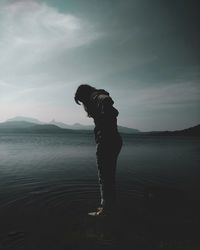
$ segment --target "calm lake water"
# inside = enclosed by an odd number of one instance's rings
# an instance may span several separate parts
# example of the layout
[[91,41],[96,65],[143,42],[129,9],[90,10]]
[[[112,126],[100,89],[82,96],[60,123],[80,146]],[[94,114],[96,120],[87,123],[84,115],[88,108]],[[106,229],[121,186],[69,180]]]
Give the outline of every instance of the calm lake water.
[[[92,134],[75,133],[73,134],[0,134],[0,218],[1,222],[0,231],[0,249],[64,249],[75,244],[71,249],[78,249],[77,238],[81,242],[87,238],[87,244],[94,244],[90,247],[96,247],[95,243],[85,236],[77,236],[77,232],[68,237],[71,228],[81,228],[73,224],[69,217],[77,218],[99,205],[99,193],[96,166],[94,138]],[[184,197],[190,203],[199,199],[200,180],[200,139],[194,137],[166,136],[123,135],[123,147],[119,157],[117,171],[117,182],[118,204],[128,210],[130,203],[135,207],[139,206],[138,210],[143,211],[146,206],[141,201],[153,198],[159,200],[161,196],[170,203],[170,197]],[[87,230],[87,218],[85,223],[80,218],[74,220]],[[92,235],[91,232],[84,235]]]

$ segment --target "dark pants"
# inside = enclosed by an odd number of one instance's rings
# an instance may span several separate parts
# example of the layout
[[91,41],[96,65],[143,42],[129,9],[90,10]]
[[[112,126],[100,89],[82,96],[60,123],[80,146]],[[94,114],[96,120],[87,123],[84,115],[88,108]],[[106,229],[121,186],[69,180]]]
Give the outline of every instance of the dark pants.
[[115,179],[116,171],[117,159],[121,149],[122,145],[122,140],[121,136],[117,135],[113,136],[113,137],[109,136],[105,138],[101,138],[101,140],[97,145],[96,155],[97,159],[97,164],[99,181],[100,187],[101,201],[101,205],[104,209],[109,210],[113,208],[115,204],[116,195],[115,190]]

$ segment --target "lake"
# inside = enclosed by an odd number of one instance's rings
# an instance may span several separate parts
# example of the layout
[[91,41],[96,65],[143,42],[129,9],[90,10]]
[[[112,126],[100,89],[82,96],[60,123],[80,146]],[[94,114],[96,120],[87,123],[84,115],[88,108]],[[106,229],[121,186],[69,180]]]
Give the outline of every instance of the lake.
[[[177,245],[187,245],[193,249],[200,246],[194,229],[199,222],[199,218],[200,162],[200,138],[181,136],[123,135],[123,147],[119,157],[117,171],[117,200],[118,208],[117,221],[113,222],[103,221],[99,222],[87,217],[87,213],[98,206],[100,197],[97,177],[94,138],[92,134],[83,132],[70,134],[0,134],[0,250],[9,249],[50,249],[122,249],[126,246],[127,250],[130,243],[138,249],[176,249]],[[109,225],[113,225],[108,231]]]

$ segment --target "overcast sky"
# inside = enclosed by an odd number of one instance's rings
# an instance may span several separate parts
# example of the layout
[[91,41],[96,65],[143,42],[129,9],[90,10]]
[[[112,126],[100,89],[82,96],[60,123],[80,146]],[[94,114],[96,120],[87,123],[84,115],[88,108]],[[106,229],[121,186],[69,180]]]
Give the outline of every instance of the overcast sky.
[[157,130],[169,130],[186,128],[200,123],[200,82],[199,28],[197,24],[200,7],[198,1],[186,0],[128,0],[124,1],[113,0],[0,0],[0,122],[15,116],[24,116],[33,117],[47,122],[53,119],[70,124],[78,122],[84,124],[92,124],[93,120],[87,117],[81,106],[75,104],[73,98],[77,87],[84,82],[99,88],[104,88],[108,91],[115,102],[115,106],[119,111],[118,123],[121,125],[136,128],[142,131]]

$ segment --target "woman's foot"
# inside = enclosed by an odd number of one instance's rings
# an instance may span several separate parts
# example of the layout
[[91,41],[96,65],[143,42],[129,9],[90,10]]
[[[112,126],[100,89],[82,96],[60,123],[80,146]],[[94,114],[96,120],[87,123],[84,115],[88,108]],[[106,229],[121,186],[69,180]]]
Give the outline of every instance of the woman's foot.
[[87,213],[89,214],[88,215],[92,216],[103,217],[101,216],[105,216],[108,214],[104,211],[106,210],[101,207],[100,207],[96,209],[98,210],[96,211]]

